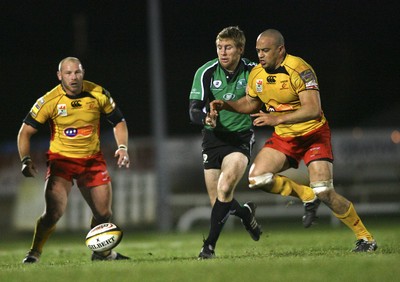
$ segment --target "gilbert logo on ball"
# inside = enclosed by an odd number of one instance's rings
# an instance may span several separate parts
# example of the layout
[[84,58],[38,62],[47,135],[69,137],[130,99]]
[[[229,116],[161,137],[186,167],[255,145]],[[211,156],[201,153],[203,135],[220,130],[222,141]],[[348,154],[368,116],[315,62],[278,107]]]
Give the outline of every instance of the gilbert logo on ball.
[[110,250],[114,248],[121,242],[123,235],[122,230],[116,225],[112,223],[104,223],[96,226],[89,231],[86,237],[86,241],[85,242],[87,247],[93,251],[98,252],[102,252]]

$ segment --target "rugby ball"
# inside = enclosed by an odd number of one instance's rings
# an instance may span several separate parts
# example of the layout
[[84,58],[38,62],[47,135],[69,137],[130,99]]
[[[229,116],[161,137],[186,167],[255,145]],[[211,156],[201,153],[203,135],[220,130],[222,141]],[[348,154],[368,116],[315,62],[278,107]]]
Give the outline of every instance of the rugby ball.
[[102,252],[110,250],[114,248],[121,242],[123,235],[123,231],[116,225],[112,223],[104,223],[96,226],[89,231],[86,237],[85,243],[88,248],[95,252]]

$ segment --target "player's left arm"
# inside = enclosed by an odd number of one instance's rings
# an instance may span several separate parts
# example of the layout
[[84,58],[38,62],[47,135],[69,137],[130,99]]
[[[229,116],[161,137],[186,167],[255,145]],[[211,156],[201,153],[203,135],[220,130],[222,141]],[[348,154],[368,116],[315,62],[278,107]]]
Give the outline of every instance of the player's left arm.
[[124,117],[120,109],[114,104],[113,107],[114,108],[110,113],[106,115],[107,120],[113,125],[113,131],[117,146],[117,150],[115,152],[115,156],[117,159],[117,165],[120,167],[124,167],[129,168],[130,162],[128,151],[128,144],[129,138],[127,125]]
[[300,91],[299,96],[301,107],[295,111],[286,114],[278,115],[273,115],[262,112],[256,113],[251,116],[255,118],[253,122],[254,126],[266,126],[264,125],[275,126],[281,124],[292,124],[304,122],[315,119],[319,119],[322,115],[322,111],[320,98],[319,91],[312,89]]
[[321,106],[320,95],[318,90],[305,90],[301,92],[300,91],[299,96],[301,107],[295,111],[287,114],[288,115],[282,115],[280,123],[283,124],[291,124],[304,122],[315,119],[320,119],[322,112]]
[[117,161],[117,165],[120,167],[126,166],[124,167],[129,168],[130,162],[128,151],[128,129],[125,120],[123,120],[115,124],[115,125],[113,129],[114,135],[118,148],[115,153],[115,157],[118,158]]

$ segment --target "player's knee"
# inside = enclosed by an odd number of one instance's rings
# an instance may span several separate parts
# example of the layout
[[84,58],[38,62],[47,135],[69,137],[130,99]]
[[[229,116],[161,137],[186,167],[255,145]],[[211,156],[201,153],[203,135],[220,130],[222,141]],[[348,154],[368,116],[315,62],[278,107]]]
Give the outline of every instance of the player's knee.
[[266,173],[261,175],[250,177],[249,178],[249,188],[252,189],[256,189],[270,185],[273,183],[273,174],[271,173]]
[[334,190],[333,180],[331,178],[330,180],[322,181],[311,182],[310,185],[314,192],[317,196],[322,196],[320,195]]

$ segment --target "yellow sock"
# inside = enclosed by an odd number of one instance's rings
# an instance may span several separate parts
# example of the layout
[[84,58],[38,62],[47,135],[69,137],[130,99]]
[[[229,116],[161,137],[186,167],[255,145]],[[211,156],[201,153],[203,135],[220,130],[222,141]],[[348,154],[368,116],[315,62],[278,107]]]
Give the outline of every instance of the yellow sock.
[[348,210],[345,214],[341,215],[334,213],[333,214],[339,219],[353,231],[357,239],[365,239],[369,241],[373,240],[373,236],[369,233],[359,217],[352,203],[351,202]]
[[48,239],[50,235],[55,231],[56,225],[54,225],[50,227],[45,226],[42,222],[41,218],[40,217],[37,221],[36,226],[34,232],[33,241],[31,246],[31,250],[39,253],[41,255],[42,251],[44,245]]
[[279,175],[275,175],[274,180],[274,184],[271,190],[270,191],[271,193],[280,194],[284,196],[293,196],[299,198],[304,202],[306,202],[314,200],[316,196],[312,188],[308,187],[310,186],[301,185],[284,176]]

